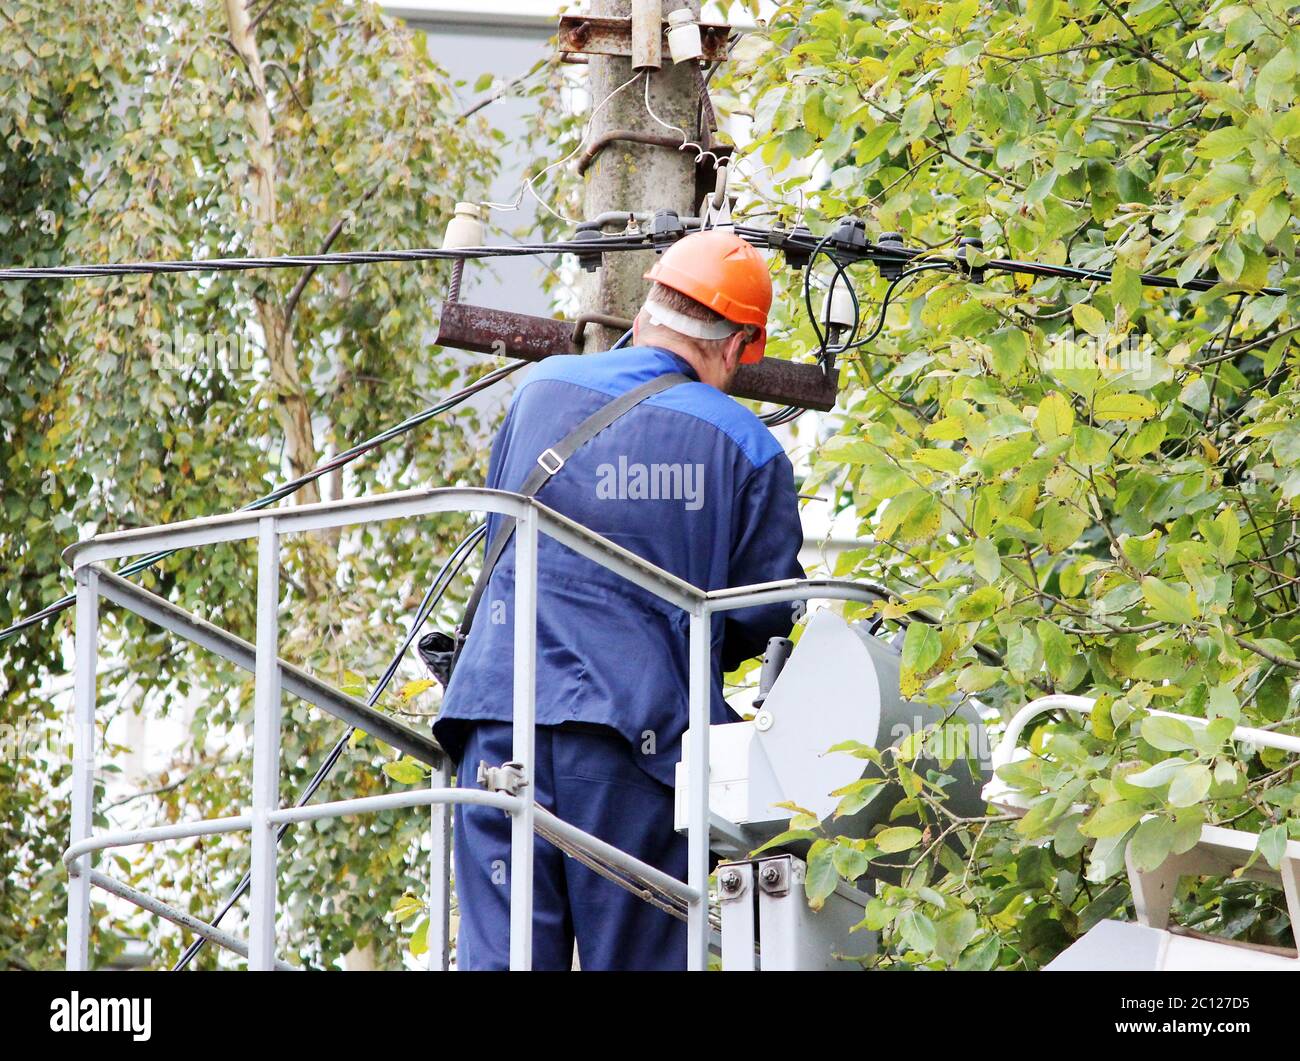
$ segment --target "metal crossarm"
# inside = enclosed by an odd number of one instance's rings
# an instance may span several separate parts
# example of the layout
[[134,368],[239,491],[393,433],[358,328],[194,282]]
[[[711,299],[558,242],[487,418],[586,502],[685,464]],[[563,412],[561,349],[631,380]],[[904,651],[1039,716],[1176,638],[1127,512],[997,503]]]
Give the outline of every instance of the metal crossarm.
[[[684,909],[688,927],[688,969],[706,969],[711,935],[708,888],[710,833],[716,819],[708,807],[708,746],[711,685],[711,621],[713,613],[764,603],[820,597],[871,601],[876,592],[855,583],[823,580],[783,582],[707,593],[527,496],[489,489],[444,487],[292,507],[244,512],[96,536],[64,551],[77,583],[71,840],[63,858],[70,873],[67,966],[75,971],[89,967],[90,886],[99,887],[247,957],[251,969],[288,968],[275,952],[277,829],[285,824],[416,807],[431,807],[430,968],[447,968],[450,892],[449,807],[457,803],[497,807],[511,816],[510,967],[528,970],[532,963],[533,839],[535,832],[645,890],[643,899]],[[454,512],[496,513],[514,522],[516,541],[513,760],[524,781],[519,794],[450,786],[450,767],[438,743],[283,660],[278,655],[279,552],[282,536],[393,519],[413,519]],[[687,613],[689,620],[689,739],[691,743],[687,881],[682,882],[557,817],[536,803],[533,792],[539,537],[543,534]],[[92,830],[97,647],[101,596],[254,673],[252,805],[242,814],[160,827],[95,834]],[[433,767],[431,788],[287,808],[279,806],[281,692],[289,692]],[[247,943],[90,868],[93,854],[111,848],[241,831],[251,832],[249,937]],[[251,644],[103,568],[108,562],[155,552],[257,539],[257,643]]]

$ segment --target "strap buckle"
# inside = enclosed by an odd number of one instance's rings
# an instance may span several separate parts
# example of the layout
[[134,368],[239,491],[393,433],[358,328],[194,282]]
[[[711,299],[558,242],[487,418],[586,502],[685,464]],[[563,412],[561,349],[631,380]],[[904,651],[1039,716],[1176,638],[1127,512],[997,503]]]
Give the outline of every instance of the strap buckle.
[[537,457],[537,464],[550,475],[555,475],[564,466],[565,460],[552,448],[548,448]]

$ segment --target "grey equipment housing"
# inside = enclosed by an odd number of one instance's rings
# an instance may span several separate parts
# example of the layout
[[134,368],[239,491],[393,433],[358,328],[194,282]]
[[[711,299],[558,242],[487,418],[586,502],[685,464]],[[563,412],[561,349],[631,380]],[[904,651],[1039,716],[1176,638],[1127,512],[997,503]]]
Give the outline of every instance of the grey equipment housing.
[[[882,751],[942,717],[937,706],[903,700],[899,685],[901,659],[898,649],[870,633],[868,622],[849,623],[831,609],[813,613],[801,637],[753,720],[710,726],[710,808],[714,818],[713,850],[726,857],[742,856],[789,828],[792,811],[777,805],[787,803],[808,809],[822,822],[831,817],[840,800],[831,793],[863,777],[880,775],[875,764],[846,752],[826,753],[835,745],[852,740]],[[946,727],[946,735],[954,738],[955,761],[947,770],[948,807],[956,814],[975,816],[984,811],[981,787],[988,778],[987,737],[977,711],[968,702],[954,711],[964,725]],[[828,824],[831,834],[861,837],[883,822],[899,793],[884,791],[861,811]],[[684,830],[688,793],[689,741],[685,741],[676,779],[676,827]],[[918,770],[939,769],[936,760],[922,758]]]

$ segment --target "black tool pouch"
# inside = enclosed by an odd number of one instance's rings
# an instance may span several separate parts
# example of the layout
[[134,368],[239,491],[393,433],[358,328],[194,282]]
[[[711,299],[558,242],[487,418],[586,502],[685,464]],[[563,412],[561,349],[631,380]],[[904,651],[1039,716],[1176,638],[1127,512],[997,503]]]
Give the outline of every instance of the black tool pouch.
[[455,658],[458,653],[458,643],[456,638],[441,631],[433,631],[421,637],[417,643],[417,652],[434,678],[445,690],[449,684]]

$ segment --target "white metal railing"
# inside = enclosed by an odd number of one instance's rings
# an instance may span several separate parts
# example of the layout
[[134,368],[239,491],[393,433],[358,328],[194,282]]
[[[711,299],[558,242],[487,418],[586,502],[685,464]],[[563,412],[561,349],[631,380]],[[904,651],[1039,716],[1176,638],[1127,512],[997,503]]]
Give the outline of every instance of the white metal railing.
[[[1126,853],[1126,866],[1138,924],[1162,930],[1170,927],[1173,900],[1180,877],[1210,875],[1220,877],[1232,872],[1280,886],[1291,925],[1300,927],[1300,841],[1286,839],[1277,870],[1257,864],[1259,833],[1205,823],[1194,846],[1185,851],[1172,853],[1155,869],[1140,869],[1129,849]],[[982,791],[985,801],[1022,816],[1030,805],[1016,787],[996,776],[999,768],[1033,755],[1020,741],[1027,726],[1039,716],[1055,711],[1089,715],[1096,702],[1094,698],[1065,694],[1049,694],[1024,705],[1011,719],[991,759],[993,775]],[[1180,958],[1172,960],[1168,936],[1160,952],[1160,968],[1202,969],[1247,968],[1300,968],[1300,959],[1294,954],[1281,958],[1233,941],[1201,937],[1177,942]],[[1300,737],[1254,727],[1234,725],[1229,740],[1300,755]],[[1176,719],[1195,729],[1205,727],[1207,719],[1161,710],[1149,710],[1147,714]],[[1237,949],[1229,966],[1224,955],[1206,947],[1225,943]],[[1049,743],[1044,754],[1052,753]]]
[[[529,497],[481,488],[437,488],[226,515],[96,536],[64,551],[76,582],[75,678],[71,840],[63,859],[69,870],[67,968],[87,969],[91,886],[97,886],[247,957],[251,969],[290,968],[275,956],[276,828],[287,823],[422,806],[432,808],[429,966],[446,969],[448,948],[450,804],[494,805],[511,815],[510,967],[531,968],[533,830],[541,828],[670,894],[687,905],[688,969],[706,969],[709,948],[708,869],[710,831],[708,749],[711,685],[711,615],[760,604],[819,598],[871,601],[872,590],[840,580],[791,580],[710,592],[696,588]],[[278,658],[279,547],[282,535],[466,510],[497,514],[515,521],[515,560],[513,757],[529,786],[534,770],[536,612],[539,533],[544,534],[689,614],[689,734],[688,880],[684,883],[559,819],[525,795],[450,787],[450,769],[435,742]],[[98,609],[101,596],[255,673],[252,804],[245,814],[151,828],[95,834],[92,830]],[[279,808],[281,693],[288,691],[433,766],[432,788],[291,808]],[[89,867],[92,853],[105,849],[236,831],[251,831],[249,934],[247,943]],[[149,553],[257,538],[256,642],[253,646],[103,568],[106,562]]]

